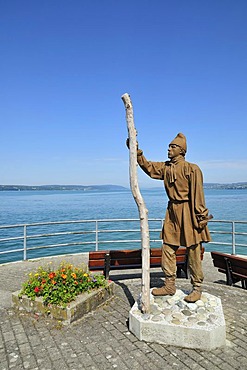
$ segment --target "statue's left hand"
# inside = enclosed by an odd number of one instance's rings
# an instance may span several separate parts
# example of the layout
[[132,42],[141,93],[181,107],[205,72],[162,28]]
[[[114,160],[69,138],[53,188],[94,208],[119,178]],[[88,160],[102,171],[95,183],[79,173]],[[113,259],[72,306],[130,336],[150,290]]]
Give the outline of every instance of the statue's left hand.
[[213,215],[210,214],[207,218],[204,219],[199,222],[199,227],[200,229],[204,229],[206,226],[209,220],[213,218]]

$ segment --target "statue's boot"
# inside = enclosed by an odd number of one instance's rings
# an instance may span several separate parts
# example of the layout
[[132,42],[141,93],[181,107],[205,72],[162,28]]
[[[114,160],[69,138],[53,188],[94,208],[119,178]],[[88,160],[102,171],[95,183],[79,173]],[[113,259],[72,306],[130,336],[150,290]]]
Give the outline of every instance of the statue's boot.
[[184,300],[189,303],[194,303],[199,300],[201,299],[201,293],[202,295],[201,287],[193,287],[193,290],[189,295],[185,296]]
[[175,294],[176,292],[175,282],[175,278],[166,278],[164,286],[160,288],[155,288],[152,290],[152,294],[155,296],[164,296],[169,295],[171,296]]

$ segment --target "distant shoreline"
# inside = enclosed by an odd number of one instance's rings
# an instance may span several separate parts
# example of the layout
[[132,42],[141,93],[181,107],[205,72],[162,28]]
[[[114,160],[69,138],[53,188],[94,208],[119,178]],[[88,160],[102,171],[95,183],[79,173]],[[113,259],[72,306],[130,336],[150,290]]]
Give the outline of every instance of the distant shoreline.
[[[0,191],[43,191],[47,190],[48,191],[81,191],[119,191],[128,190],[130,189],[123,186],[117,185],[92,185],[88,186],[80,185],[36,185],[38,186],[30,185],[0,185]],[[239,182],[237,183],[227,183],[223,184],[215,183],[204,183],[204,189],[234,189],[234,190],[238,189],[242,190],[243,189],[247,189],[247,182]],[[158,188],[156,187],[152,188],[148,188],[148,190],[154,190]]]
[[236,183],[227,183],[223,184],[215,183],[204,183],[204,189],[235,189],[233,190],[240,189],[247,189],[247,182],[238,182]]
[[128,190],[128,189],[122,186],[114,185],[92,185],[88,186],[78,185],[42,185],[38,186],[26,185],[0,185],[0,191],[27,191],[25,190],[32,191],[42,191],[46,190],[50,191],[54,190],[55,191],[61,190],[80,191],[115,191]]

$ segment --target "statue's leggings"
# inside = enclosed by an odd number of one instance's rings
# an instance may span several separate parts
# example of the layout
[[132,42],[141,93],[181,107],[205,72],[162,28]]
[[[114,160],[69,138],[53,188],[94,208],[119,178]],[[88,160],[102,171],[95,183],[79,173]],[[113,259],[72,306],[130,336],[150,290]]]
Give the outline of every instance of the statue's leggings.
[[[191,283],[194,287],[200,287],[202,284],[204,276],[203,275],[201,259],[201,244],[197,244],[187,248],[188,252],[188,265],[190,273]],[[177,246],[167,245],[169,244],[163,244],[162,251],[162,257],[161,266],[166,278],[175,278],[177,269],[176,264],[176,252],[178,248]]]

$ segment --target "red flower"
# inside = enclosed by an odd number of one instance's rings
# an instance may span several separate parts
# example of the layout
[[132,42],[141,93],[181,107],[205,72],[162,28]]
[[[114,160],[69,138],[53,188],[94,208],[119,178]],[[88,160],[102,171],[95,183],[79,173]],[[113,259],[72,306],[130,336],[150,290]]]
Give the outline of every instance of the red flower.
[[49,278],[52,279],[57,275],[53,272],[52,272],[50,273],[49,274]]
[[36,286],[34,289],[34,292],[37,293],[38,293],[40,289],[38,289],[40,288]]

